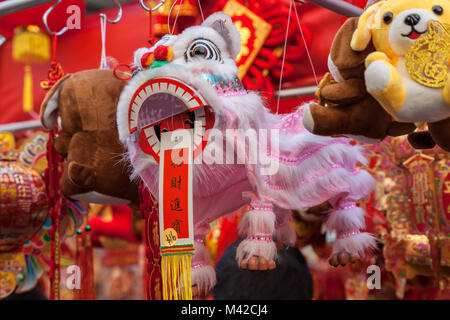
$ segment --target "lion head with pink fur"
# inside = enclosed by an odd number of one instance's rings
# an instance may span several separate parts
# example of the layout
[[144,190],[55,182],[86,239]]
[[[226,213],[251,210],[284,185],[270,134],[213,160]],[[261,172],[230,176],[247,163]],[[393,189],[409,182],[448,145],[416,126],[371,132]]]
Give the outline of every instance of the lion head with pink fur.
[[122,92],[117,111],[119,137],[127,149],[127,156],[132,168],[132,177],[139,177],[154,196],[158,198],[159,158],[161,133],[188,128],[194,131],[194,156],[202,159],[195,162],[193,173],[193,201],[194,231],[196,240],[191,282],[205,292],[215,284],[214,269],[204,263],[206,252],[201,240],[209,230],[209,223],[250,203],[250,208],[241,221],[241,231],[246,237],[237,250],[236,260],[244,268],[270,269],[276,266],[276,249],[274,239],[294,245],[295,234],[288,223],[292,209],[306,210],[327,201],[332,205],[327,222],[328,228],[337,231],[337,239],[334,243],[332,257],[347,257],[347,261],[362,257],[367,249],[374,247],[374,237],[364,232],[364,211],[356,205],[356,201],[368,195],[374,187],[374,181],[368,172],[357,169],[357,165],[366,161],[359,147],[351,145],[349,139],[314,136],[302,127],[302,107],[291,114],[277,115],[270,113],[258,93],[246,91],[237,75],[235,60],[240,51],[240,35],[229,16],[222,13],[214,13],[199,26],[188,28],[180,34],[163,37],[152,49],[142,48],[135,52],[135,64],[139,69]]

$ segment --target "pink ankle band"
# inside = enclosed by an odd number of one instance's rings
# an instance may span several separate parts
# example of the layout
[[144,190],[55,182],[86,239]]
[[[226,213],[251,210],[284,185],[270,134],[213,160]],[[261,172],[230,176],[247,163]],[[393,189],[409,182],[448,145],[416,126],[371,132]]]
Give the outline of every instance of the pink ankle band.
[[361,233],[360,230],[356,229],[355,230],[351,230],[339,232],[337,234],[337,239],[344,239],[352,237],[360,234]]
[[253,241],[268,242],[273,242],[272,235],[266,234],[264,235],[248,235],[246,239],[246,240]]

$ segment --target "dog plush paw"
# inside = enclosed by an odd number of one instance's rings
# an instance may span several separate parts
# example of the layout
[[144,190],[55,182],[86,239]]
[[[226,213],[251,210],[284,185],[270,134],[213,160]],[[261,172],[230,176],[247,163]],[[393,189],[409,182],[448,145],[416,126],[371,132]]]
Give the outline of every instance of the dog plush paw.
[[387,55],[384,52],[376,51],[367,56],[365,61],[365,65],[367,69],[373,62],[378,61],[383,61],[389,63],[391,63],[391,61]]
[[390,69],[385,60],[376,60],[372,62],[367,68],[365,72],[365,76],[367,88],[370,92],[376,92],[374,93],[380,92],[387,88],[390,83],[391,79],[391,74]]

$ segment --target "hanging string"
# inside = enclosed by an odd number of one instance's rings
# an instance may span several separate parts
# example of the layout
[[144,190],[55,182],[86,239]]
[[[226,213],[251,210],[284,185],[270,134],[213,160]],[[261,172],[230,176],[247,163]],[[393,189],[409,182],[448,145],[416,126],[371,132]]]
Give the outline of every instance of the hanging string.
[[206,20],[204,19],[204,15],[202,10],[202,6],[201,5],[200,0],[196,0],[198,1],[198,4],[200,11],[202,19],[202,21]]
[[[291,16],[292,10],[292,6],[293,2],[291,0],[289,9],[288,20],[286,30],[284,45],[283,52],[283,57],[280,77],[279,86],[278,92],[280,92],[282,87],[283,75],[284,71],[285,59],[286,55],[287,43],[289,31]],[[277,103],[277,107],[276,114],[280,113],[279,112],[279,108],[281,96],[282,95],[278,94]]]
[[100,69],[109,69],[108,64],[107,66],[106,51],[105,47],[106,37],[106,25],[107,21],[106,20],[106,16],[102,16],[101,14],[100,18],[101,36],[101,41],[102,49],[101,56]]
[[175,0],[172,4],[170,8],[169,13],[167,19],[167,20],[168,29],[169,33],[173,34],[172,33],[170,29],[170,19],[172,12],[173,9],[178,0]]
[[297,7],[298,6],[294,5],[294,8],[296,16],[297,21],[302,38],[308,58],[310,63],[315,80],[316,85],[318,85],[319,84],[316,72],[313,61],[311,57],[310,52],[307,45],[306,40],[304,36],[298,13],[297,11]]
[[171,13],[175,5],[178,1],[179,0],[175,0],[170,9],[168,16],[168,29],[170,33],[170,34],[174,34],[173,33],[175,29],[176,23],[179,16],[180,10],[183,3],[183,0],[181,0],[174,23],[172,30],[170,30],[170,21]]

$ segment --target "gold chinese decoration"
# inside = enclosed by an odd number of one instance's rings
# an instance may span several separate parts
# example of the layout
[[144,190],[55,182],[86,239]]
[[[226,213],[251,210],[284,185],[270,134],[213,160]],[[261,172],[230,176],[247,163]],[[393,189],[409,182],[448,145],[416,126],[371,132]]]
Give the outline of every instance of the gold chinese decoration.
[[429,33],[422,37],[415,42],[408,51],[406,57],[406,65],[408,72],[413,79],[424,86],[435,88],[444,87],[447,81],[448,75],[448,68],[447,63],[450,57],[450,25],[431,20],[428,24]]
[[23,110],[26,112],[32,111],[34,106],[33,99],[33,81],[30,63],[43,63],[50,60],[50,39],[38,26],[32,25],[24,27],[19,27],[15,28],[14,33],[12,51],[12,55],[14,60],[25,64],[24,71],[23,96]]
[[223,10],[223,12],[229,15],[241,35],[241,50],[236,60],[239,72],[238,71],[238,76],[241,80],[245,75],[263,46],[265,41],[272,29],[272,26],[253,12],[238,2],[233,0],[227,2]]
[[166,229],[165,229],[162,236],[163,244],[165,246],[169,247],[173,246],[177,243],[178,237],[178,235],[174,228],[168,228]]

